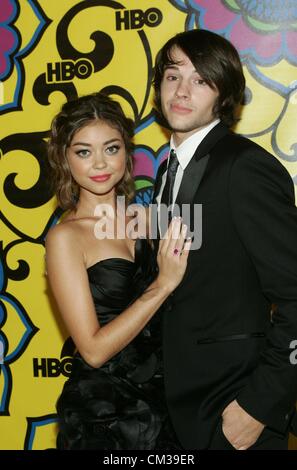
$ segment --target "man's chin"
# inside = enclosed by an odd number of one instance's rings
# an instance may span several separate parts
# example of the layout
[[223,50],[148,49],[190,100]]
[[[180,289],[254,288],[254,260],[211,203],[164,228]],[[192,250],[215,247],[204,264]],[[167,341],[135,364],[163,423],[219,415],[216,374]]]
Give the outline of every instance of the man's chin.
[[197,127],[190,126],[172,125],[169,123],[173,132],[178,133],[189,133],[194,132],[199,128]]

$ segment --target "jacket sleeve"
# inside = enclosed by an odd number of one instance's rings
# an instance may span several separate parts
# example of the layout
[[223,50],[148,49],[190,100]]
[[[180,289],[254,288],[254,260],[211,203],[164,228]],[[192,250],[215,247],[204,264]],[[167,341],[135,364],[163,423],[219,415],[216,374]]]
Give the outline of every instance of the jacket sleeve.
[[297,367],[293,348],[297,345],[297,212],[294,200],[294,188],[291,177],[277,159],[256,145],[248,149],[234,163],[230,174],[229,195],[233,220],[239,236],[253,263],[261,285],[264,296],[276,307],[268,334],[265,348],[262,353],[258,364],[237,397],[238,403],[251,415],[263,423],[281,432],[285,431],[294,412],[297,395]]

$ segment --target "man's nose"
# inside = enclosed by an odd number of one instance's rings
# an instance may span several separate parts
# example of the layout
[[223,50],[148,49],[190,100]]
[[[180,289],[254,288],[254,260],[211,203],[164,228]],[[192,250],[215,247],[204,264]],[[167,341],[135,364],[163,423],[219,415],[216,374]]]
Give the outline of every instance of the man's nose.
[[178,97],[186,98],[189,97],[189,87],[186,81],[187,80],[180,80],[177,87],[175,94]]

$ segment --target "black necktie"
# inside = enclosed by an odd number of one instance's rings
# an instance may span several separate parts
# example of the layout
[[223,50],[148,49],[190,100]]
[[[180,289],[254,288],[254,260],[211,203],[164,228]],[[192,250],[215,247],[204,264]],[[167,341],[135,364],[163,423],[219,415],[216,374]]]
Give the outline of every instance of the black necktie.
[[162,193],[161,202],[162,204],[166,204],[168,208],[172,204],[173,198],[173,188],[177,170],[179,165],[179,164],[175,151],[172,149],[170,152],[169,161],[167,169],[167,173],[165,186]]
[[169,161],[167,169],[166,182],[162,194],[161,201],[161,205],[166,205],[166,207],[161,206],[161,209],[159,221],[159,230],[161,237],[165,234],[172,217],[172,210],[168,211],[169,206],[171,206],[173,199],[173,190],[176,174],[179,164],[175,151],[171,150],[170,152]]

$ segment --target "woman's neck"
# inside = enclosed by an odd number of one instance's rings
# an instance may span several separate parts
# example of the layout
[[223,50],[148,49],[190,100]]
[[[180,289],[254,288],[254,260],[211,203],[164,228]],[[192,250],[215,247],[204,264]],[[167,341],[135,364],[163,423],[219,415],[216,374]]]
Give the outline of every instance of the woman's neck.
[[115,192],[104,195],[96,195],[88,193],[81,192],[79,199],[73,213],[76,218],[91,217],[96,217],[104,211],[110,213],[115,213],[116,209],[116,197]]

